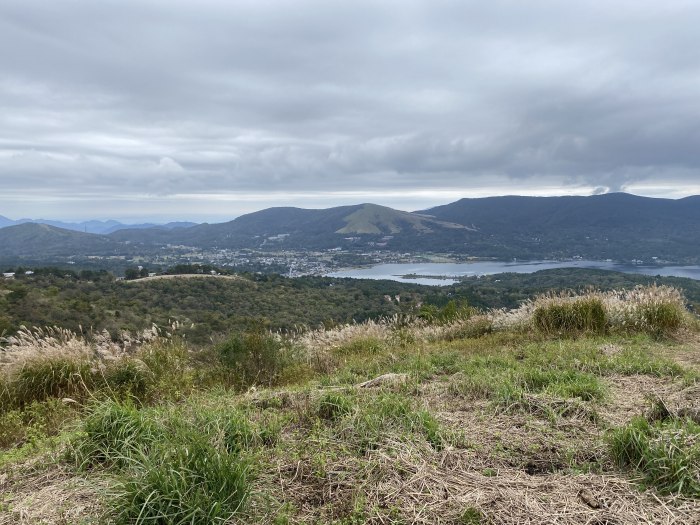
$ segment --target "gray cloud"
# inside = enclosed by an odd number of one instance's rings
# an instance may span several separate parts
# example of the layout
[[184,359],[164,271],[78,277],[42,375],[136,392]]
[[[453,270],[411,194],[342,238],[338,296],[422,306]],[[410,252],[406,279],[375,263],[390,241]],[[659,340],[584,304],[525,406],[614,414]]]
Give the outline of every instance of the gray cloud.
[[[76,201],[83,216],[144,217],[138,208],[149,201],[151,215],[229,216],[269,205],[332,205],[359,199],[418,208],[464,196],[498,193],[595,193],[604,189],[673,196],[700,191],[700,104],[700,47],[696,45],[700,6],[693,1],[644,2],[620,0],[605,4],[593,0],[573,3],[548,0],[339,2],[314,0],[285,1],[70,1],[10,0],[0,5],[0,46],[7,51],[0,58],[0,214],[68,217],[76,214]],[[220,204],[202,205],[208,196],[218,196]]]

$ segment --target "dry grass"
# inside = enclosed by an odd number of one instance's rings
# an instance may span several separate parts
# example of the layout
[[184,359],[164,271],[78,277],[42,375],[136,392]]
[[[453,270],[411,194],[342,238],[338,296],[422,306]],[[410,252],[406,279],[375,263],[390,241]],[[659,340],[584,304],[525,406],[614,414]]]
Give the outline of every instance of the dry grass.
[[[45,359],[66,359],[91,362],[96,366],[100,366],[107,362],[117,360],[132,354],[144,344],[171,337],[171,333],[154,325],[150,328],[134,335],[123,331],[116,340],[106,331],[94,333],[80,334],[58,327],[38,327],[28,328],[23,326],[15,335],[0,339],[0,370],[8,374],[27,363]],[[174,331],[179,327],[175,324],[169,328]]]
[[[345,523],[387,524],[392,523],[433,524],[486,523],[493,524],[620,524],[695,524],[700,516],[700,503],[656,496],[652,491],[640,492],[634,482],[619,476],[596,474],[547,473],[530,475],[521,469],[500,466],[496,468],[490,467],[472,451],[451,449],[441,452],[396,441],[363,459],[341,458],[327,465],[323,478],[315,474],[308,463],[297,461],[277,464],[277,473],[270,473],[264,487],[275,493],[278,499],[292,505],[297,511],[292,522],[297,523],[329,522],[334,519],[346,519]],[[592,508],[581,496],[582,492],[600,507]],[[467,521],[475,516],[482,516],[482,521]]]
[[0,504],[3,510],[0,514],[0,525],[71,525],[79,523],[99,523],[98,518],[102,511],[101,497],[108,484],[107,480],[94,476],[87,477],[78,475],[69,467],[58,462],[54,457],[42,456],[14,466],[12,471],[0,473]]
[[[467,508],[474,508],[484,516],[484,522],[498,524],[543,523],[572,524],[591,523],[629,524],[650,523],[697,523],[700,507],[697,503],[683,502],[677,505],[670,501],[664,502],[647,493],[640,493],[632,483],[619,477],[590,474],[573,475],[557,473],[535,476],[513,469],[499,469],[495,476],[473,468],[473,456],[462,451],[446,451],[426,461],[425,455],[405,447],[396,449],[390,454],[382,453],[377,459],[379,470],[385,475],[371,497],[378,507],[394,506],[410,517],[410,523],[460,523]],[[591,494],[601,506],[594,510],[578,495],[583,489]],[[368,523],[386,523],[378,513],[368,517]]]

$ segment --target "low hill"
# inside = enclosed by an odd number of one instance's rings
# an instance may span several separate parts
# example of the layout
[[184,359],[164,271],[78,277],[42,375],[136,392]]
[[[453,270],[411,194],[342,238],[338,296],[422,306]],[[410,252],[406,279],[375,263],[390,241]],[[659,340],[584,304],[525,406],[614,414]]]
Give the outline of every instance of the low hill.
[[120,244],[104,236],[67,230],[43,224],[26,223],[0,229],[0,255],[7,257],[66,256],[79,254],[108,255],[121,250]]

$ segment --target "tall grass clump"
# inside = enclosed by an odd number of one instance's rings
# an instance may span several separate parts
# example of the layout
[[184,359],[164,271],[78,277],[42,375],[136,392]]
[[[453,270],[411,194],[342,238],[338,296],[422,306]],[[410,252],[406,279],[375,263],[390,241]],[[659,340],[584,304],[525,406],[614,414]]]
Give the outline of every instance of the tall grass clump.
[[238,412],[229,414],[223,409],[201,411],[194,416],[187,417],[183,410],[166,407],[139,409],[133,403],[108,400],[91,405],[84,421],[82,434],[73,441],[73,453],[80,468],[88,469],[101,468],[113,473],[115,482],[109,501],[112,519],[119,524],[197,524],[226,523],[244,505],[250,490],[249,462],[241,453],[258,435]]
[[123,333],[120,341],[112,341],[107,332],[83,336],[67,330],[49,327],[41,329],[21,329],[16,335],[0,340],[0,411],[21,408],[29,404],[50,399],[69,398],[80,403],[91,397],[129,398],[144,402],[181,397],[192,390],[194,379],[187,347],[181,342],[155,327],[134,337]]
[[68,330],[52,328],[28,330],[24,327],[14,335],[1,341],[4,345],[0,351],[0,373],[3,389],[2,397],[3,403],[0,409],[9,410],[54,397],[73,397],[80,398],[87,394],[93,385],[93,366],[94,350],[83,338]]
[[112,506],[115,510],[115,521],[119,524],[147,524],[154,523],[172,525],[199,524],[204,525],[228,522],[243,506],[249,493],[248,466],[239,456],[219,450],[193,430],[180,438],[178,443],[163,447],[154,455],[144,455],[131,465],[131,472],[117,488]]
[[607,316],[601,299],[594,297],[560,297],[553,297],[547,302],[536,307],[533,314],[533,324],[539,332],[550,335],[601,334],[605,332],[607,324]]
[[631,468],[643,474],[646,484],[654,486],[663,494],[678,494],[690,497],[700,497],[700,426],[689,419],[673,418],[651,423],[642,417],[635,417],[627,426],[614,430],[609,437],[609,444],[611,455],[618,465]]
[[686,324],[688,319],[684,300],[680,291],[672,287],[651,285],[653,286],[639,286],[631,290],[617,290],[605,292],[591,290],[578,295],[570,292],[543,295],[524,302],[518,309],[495,311],[490,313],[494,329],[525,331],[532,329],[547,335],[581,334],[586,333],[601,334],[607,331],[621,333],[644,333],[656,336],[668,336]]
[[12,374],[8,385],[10,392],[9,399],[12,406],[21,408],[33,402],[45,400],[51,398],[84,398],[94,386],[95,379],[90,362],[58,357],[52,358],[38,359],[26,362]]
[[109,400],[95,403],[89,407],[83,421],[83,434],[74,442],[74,453],[79,467],[84,468],[98,466],[115,467],[127,467],[140,457],[150,455],[166,437],[165,429],[147,412],[139,409],[132,403]]

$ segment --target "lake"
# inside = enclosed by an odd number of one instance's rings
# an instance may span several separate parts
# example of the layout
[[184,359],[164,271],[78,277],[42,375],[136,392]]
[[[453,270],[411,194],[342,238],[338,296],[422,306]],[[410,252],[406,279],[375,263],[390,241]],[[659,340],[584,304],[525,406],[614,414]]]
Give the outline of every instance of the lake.
[[[386,279],[409,283],[441,286],[458,282],[454,277],[489,275],[507,272],[524,273],[532,273],[542,270],[562,268],[589,268],[650,275],[685,277],[700,280],[700,266],[675,266],[626,264],[612,262],[576,260],[578,261],[537,261],[517,262],[483,261],[464,263],[407,263],[381,264],[367,268],[348,269],[327,274],[331,277],[345,277],[363,279]],[[415,275],[420,277],[407,279],[405,275]]]

